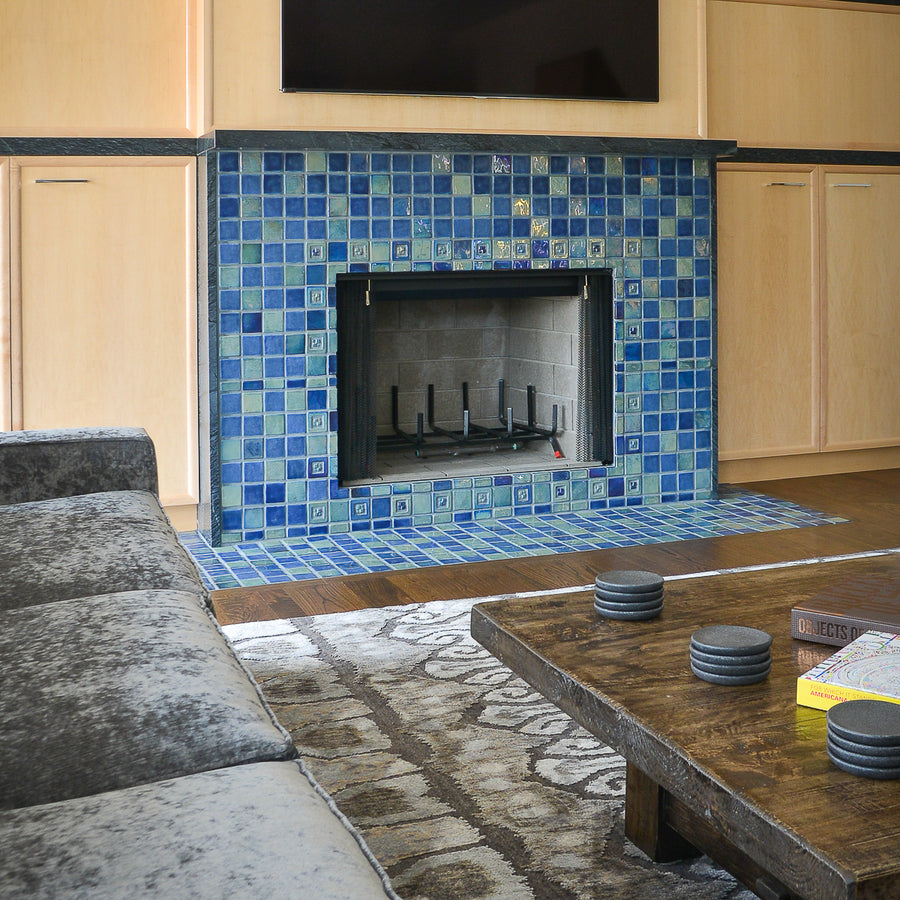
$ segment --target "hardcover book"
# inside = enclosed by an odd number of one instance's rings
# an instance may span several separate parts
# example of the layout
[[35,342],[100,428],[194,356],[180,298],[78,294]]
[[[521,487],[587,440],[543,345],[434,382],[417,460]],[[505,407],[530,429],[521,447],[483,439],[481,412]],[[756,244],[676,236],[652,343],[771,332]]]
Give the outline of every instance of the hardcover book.
[[826,710],[840,702],[857,699],[877,699],[900,703],[900,635],[886,632],[868,631],[799,677],[797,685],[797,704]]
[[860,576],[842,581],[813,597],[794,606],[791,613],[791,633],[793,638],[844,647],[869,629],[900,633],[900,580],[888,577]]

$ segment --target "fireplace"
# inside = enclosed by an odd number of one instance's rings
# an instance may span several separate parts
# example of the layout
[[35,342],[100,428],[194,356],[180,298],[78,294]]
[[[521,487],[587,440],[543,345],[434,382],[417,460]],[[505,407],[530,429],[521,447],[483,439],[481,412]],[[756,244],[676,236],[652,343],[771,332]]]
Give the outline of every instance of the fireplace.
[[338,469],[341,485],[484,474],[537,468],[554,470],[583,464],[607,465],[613,462],[613,349],[612,272],[608,269],[564,270],[498,270],[338,275],[336,287],[337,329]]
[[[228,543],[450,524],[708,498],[715,493],[713,374],[713,162],[721,146],[707,142],[645,142],[523,136],[273,134],[235,136],[236,147],[217,146],[210,179],[214,288],[212,508],[222,514],[214,540]],[[600,393],[611,412],[600,428],[612,447],[579,454],[574,409],[578,394],[516,369],[517,349],[482,352],[483,369],[463,370],[448,350],[421,380],[410,382],[413,360],[385,375],[373,401],[377,423],[364,440],[392,432],[392,386],[398,387],[398,426],[405,432],[430,431],[428,383],[434,383],[434,425],[451,433],[465,432],[465,405],[472,426],[501,427],[508,407],[515,421],[552,432],[554,403],[563,459],[557,459],[545,434],[517,450],[462,447],[424,459],[400,459],[392,473],[380,468],[390,454],[377,452],[375,473],[345,471],[341,448],[348,404],[339,395],[338,287],[346,281],[362,291],[370,281],[379,296],[381,278],[414,279],[424,276],[491,277],[576,278],[569,298],[599,277],[611,285],[611,358],[600,367],[612,380]],[[392,332],[389,321],[412,316],[437,333],[448,310],[482,313],[482,347],[489,347],[489,327],[524,336],[509,310],[555,320],[548,330],[578,346],[569,317],[579,303],[570,299],[479,297],[481,286],[464,298],[382,296],[371,305],[386,328],[375,335],[381,361],[399,357],[402,328]],[[534,415],[529,414],[528,385],[534,385]],[[262,141],[264,149],[247,148],[250,140]],[[467,337],[449,336],[464,347]]]

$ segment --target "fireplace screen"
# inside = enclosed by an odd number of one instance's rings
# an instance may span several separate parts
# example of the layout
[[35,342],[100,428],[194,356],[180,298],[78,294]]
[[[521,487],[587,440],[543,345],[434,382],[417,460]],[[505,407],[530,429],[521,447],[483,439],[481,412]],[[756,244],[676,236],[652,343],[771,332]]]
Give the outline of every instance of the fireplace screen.
[[517,465],[553,468],[574,463],[611,464],[613,455],[612,420],[612,272],[607,269],[577,270],[503,270],[353,274],[337,276],[337,319],[338,459],[341,484],[377,479],[428,477],[428,463],[447,469],[452,460],[467,460],[471,473],[486,454],[499,454],[511,469]]

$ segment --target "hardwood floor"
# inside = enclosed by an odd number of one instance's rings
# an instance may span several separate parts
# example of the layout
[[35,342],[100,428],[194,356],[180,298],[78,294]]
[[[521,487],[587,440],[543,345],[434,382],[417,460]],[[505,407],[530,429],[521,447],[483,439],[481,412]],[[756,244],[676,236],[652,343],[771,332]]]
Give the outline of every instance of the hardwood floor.
[[212,596],[215,612],[222,625],[437,600],[547,590],[591,584],[597,572],[621,568],[650,570],[668,576],[835,556],[900,547],[900,468],[881,471],[815,477],[749,484],[744,487],[848,519],[847,523],[611,549],[563,553],[557,555],[401,570],[214,591]]

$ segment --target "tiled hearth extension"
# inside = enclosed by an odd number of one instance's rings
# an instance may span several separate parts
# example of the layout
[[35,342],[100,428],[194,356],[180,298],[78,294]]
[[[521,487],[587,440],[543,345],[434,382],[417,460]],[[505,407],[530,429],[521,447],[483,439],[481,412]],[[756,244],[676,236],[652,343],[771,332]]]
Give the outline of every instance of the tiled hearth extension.
[[561,552],[590,550],[830,524],[843,521],[783,500],[734,488],[721,488],[719,500],[694,501],[595,511],[485,520],[470,522],[241,543],[225,547],[213,547],[197,533],[182,534],[182,540],[200,567],[209,588],[220,589],[389,570],[553,554]]

